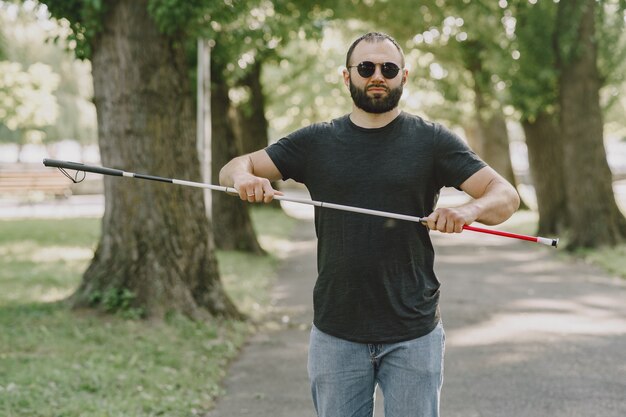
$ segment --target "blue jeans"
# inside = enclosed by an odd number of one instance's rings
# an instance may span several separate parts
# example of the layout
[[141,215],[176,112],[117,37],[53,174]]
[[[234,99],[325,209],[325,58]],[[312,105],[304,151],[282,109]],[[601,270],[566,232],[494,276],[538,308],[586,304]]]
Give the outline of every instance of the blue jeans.
[[443,381],[443,360],[445,345],[445,336],[442,324],[440,323],[431,333],[413,340],[389,344],[374,344],[356,343],[337,338],[322,332],[314,326],[311,331],[309,351],[308,370],[315,408],[319,417],[372,417],[374,408],[374,396],[376,384],[380,385],[384,398],[385,417],[439,417],[440,394]]

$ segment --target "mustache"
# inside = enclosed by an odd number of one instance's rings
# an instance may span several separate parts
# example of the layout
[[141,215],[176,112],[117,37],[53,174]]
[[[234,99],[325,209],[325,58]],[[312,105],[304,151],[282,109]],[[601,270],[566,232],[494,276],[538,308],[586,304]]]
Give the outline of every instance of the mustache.
[[384,89],[387,92],[389,92],[389,88],[387,86],[380,84],[370,84],[370,85],[366,87],[366,91],[372,89],[376,88],[380,89]]

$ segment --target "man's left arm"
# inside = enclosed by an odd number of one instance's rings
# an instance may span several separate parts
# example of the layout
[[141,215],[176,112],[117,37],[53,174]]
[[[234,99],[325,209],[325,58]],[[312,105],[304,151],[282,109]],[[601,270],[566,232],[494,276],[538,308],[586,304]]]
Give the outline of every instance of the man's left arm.
[[520,202],[519,195],[513,186],[495,171],[488,166],[479,170],[460,185],[461,189],[473,198],[473,200],[461,206],[450,208],[438,208],[427,217],[428,228],[447,233],[460,233],[464,225],[468,225],[475,221],[490,225],[498,224],[506,220],[518,209]]

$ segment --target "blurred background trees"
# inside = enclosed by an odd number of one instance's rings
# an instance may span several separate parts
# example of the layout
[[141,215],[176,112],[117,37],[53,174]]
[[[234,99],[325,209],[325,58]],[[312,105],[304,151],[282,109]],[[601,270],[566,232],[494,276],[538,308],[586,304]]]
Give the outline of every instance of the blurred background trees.
[[51,144],[68,139],[76,140],[80,145],[95,143],[97,139],[95,107],[92,102],[93,89],[90,62],[77,60],[64,41],[69,32],[67,22],[51,22],[48,13],[34,2],[16,3],[0,2],[0,45],[2,64],[0,87],[0,142],[16,143],[20,148],[27,144]]

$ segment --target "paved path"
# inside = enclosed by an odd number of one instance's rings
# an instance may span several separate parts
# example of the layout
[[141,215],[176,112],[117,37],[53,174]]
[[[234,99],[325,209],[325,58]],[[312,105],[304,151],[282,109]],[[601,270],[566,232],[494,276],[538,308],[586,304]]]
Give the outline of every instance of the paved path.
[[[468,232],[461,235],[433,234],[437,253],[437,271],[442,283],[442,311],[447,337],[445,381],[442,397],[442,417],[542,416],[559,417],[626,417],[626,286],[623,280],[607,276],[594,267],[559,256],[558,251],[534,244]],[[312,222],[302,221],[296,231],[293,250],[282,266],[274,295],[278,317],[287,316],[290,322],[277,329],[263,331],[254,336],[231,367],[224,385],[225,393],[208,417],[252,416],[261,417],[311,417],[315,416],[310,398],[306,368],[308,334],[312,317],[311,300],[315,274],[315,242]],[[382,417],[381,401],[377,401],[375,416]]]

